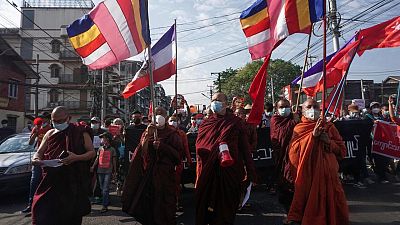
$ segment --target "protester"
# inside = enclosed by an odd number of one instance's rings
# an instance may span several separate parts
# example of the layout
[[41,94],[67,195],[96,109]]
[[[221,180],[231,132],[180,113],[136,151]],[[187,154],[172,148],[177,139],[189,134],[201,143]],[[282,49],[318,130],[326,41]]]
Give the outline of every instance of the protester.
[[180,163],[176,168],[176,178],[177,206],[177,211],[183,211],[183,207],[180,200],[181,190],[181,179],[182,173],[184,168],[183,157],[185,157],[189,167],[191,167],[193,163],[191,155],[189,149],[188,139],[186,133],[182,130],[178,128],[178,124],[177,119],[175,116],[171,116],[168,121],[169,125],[175,128],[177,131],[181,139],[184,148],[184,152],[181,153],[180,158]]
[[300,119],[298,115],[291,112],[290,102],[285,99],[280,99],[276,104],[276,109],[277,113],[271,118],[271,147],[273,151],[273,157],[275,165],[275,179],[273,179],[277,182],[278,194],[278,198],[279,202],[283,205],[287,213],[289,210],[290,206],[293,196],[293,181],[291,177],[287,177],[289,167],[288,150],[289,143],[291,139],[295,125],[299,122]]
[[[140,143],[135,151],[125,183],[122,198],[122,210],[135,218],[140,224],[169,225],[176,225],[176,220],[175,216],[176,210],[176,179],[175,166],[180,165],[180,156],[184,150],[182,142],[176,129],[166,124],[166,120],[167,114],[164,108],[158,107],[155,109],[156,119],[155,124],[150,124],[142,136]],[[156,133],[157,138],[155,138],[155,131]]]
[[388,105],[390,118],[392,122],[398,124],[396,125],[400,126],[400,119],[398,117],[397,118],[395,114],[396,110],[396,106],[397,107],[394,102],[394,98],[391,94],[391,96],[389,96]]
[[108,211],[109,199],[109,195],[110,185],[112,177],[115,177],[116,171],[116,150],[111,146],[112,136],[110,133],[106,132],[100,135],[101,141],[101,146],[97,154],[96,160],[91,168],[92,173],[96,167],[101,190],[102,192],[102,204],[103,208],[101,209],[100,213],[104,213]]
[[382,120],[387,122],[391,122],[389,108],[387,104],[382,104],[381,108]]
[[106,118],[108,119],[105,119],[104,124],[104,126],[100,127],[106,131],[110,130],[109,129],[109,127],[112,123],[114,121],[110,118]]
[[[88,197],[89,190],[88,189],[90,180],[89,175],[89,162],[95,155],[90,133],[91,131],[88,127],[84,127],[70,123],[70,115],[65,107],[60,106],[55,108],[51,115],[54,128],[47,132],[38,150],[33,157],[32,164],[38,166],[43,166],[43,176],[35,194],[32,207],[32,225],[48,225],[52,224],[63,225],[76,225],[82,223],[82,217],[90,212],[91,209]],[[60,160],[58,167],[46,167],[45,160]]]
[[196,151],[198,159],[197,166],[196,195],[196,225],[215,224],[233,224],[238,207],[240,202],[241,188],[242,183],[245,178],[254,183],[256,179],[254,164],[250,152],[250,147],[248,143],[247,135],[241,135],[247,132],[244,123],[241,119],[235,116],[227,110],[227,96],[222,93],[216,93],[212,98],[211,108],[215,114],[202,123],[200,127],[196,144]]
[[148,126],[151,120],[149,120],[147,116],[145,117],[143,117],[142,122],[146,127]]
[[190,133],[197,133],[198,131],[198,126],[195,115],[192,115],[191,118],[190,127],[188,127],[187,132]]
[[348,111],[349,113],[347,118],[345,119],[350,120],[360,120],[362,119],[361,116],[359,108],[359,106],[355,104],[350,104],[348,107]]
[[32,121],[28,121],[27,124],[27,126],[23,128],[22,133],[30,133],[32,130]]
[[294,179],[295,190],[293,200],[288,215],[288,219],[291,224],[312,225],[348,225],[349,221],[348,208],[344,192],[338,176],[338,161],[346,156],[346,147],[338,131],[332,123],[325,123],[320,119],[321,115],[320,107],[314,99],[309,99],[302,104],[303,112],[303,116],[300,123],[295,126],[292,139],[290,144],[289,155],[291,166],[291,175]]
[[[386,173],[389,172],[388,169],[391,159],[385,156],[373,153],[371,155],[373,159],[374,165],[374,171],[377,176],[379,181],[384,184],[389,182]],[[374,122],[378,121],[379,120],[383,121],[384,119],[382,115],[382,110],[379,103],[377,102],[372,102],[370,105],[371,110],[371,114],[367,114],[367,118]],[[368,148],[370,149],[372,148],[369,144]],[[373,131],[371,131],[371,136],[373,135]]]
[[257,143],[257,128],[255,125],[247,123],[246,120],[246,110],[243,108],[237,108],[235,112],[235,115],[242,119],[245,123],[246,131],[247,131],[248,139],[250,147],[250,150],[252,153],[256,151]]
[[0,136],[0,142],[4,140],[8,137],[13,134],[15,134],[15,131],[12,129],[8,127],[8,120],[4,119],[1,121]]
[[125,144],[124,165],[124,169],[127,173],[129,167],[129,163],[134,152],[138,145],[139,145],[141,137],[143,133],[146,129],[147,125],[143,124],[142,121],[147,120],[147,117],[143,117],[142,113],[139,111],[134,111],[131,117],[133,124],[126,127],[124,133]]
[[[49,123],[49,118],[45,115],[42,114],[38,116],[40,117],[35,118],[34,123],[35,125],[31,132],[30,138],[29,141],[29,145],[35,145],[34,148],[38,148],[40,145],[45,135],[51,128],[50,124]],[[41,179],[42,175],[42,167],[33,165],[31,171],[30,190],[29,194],[28,205],[25,209],[20,212],[25,213],[31,213],[31,208],[33,200],[34,193],[35,193]]]

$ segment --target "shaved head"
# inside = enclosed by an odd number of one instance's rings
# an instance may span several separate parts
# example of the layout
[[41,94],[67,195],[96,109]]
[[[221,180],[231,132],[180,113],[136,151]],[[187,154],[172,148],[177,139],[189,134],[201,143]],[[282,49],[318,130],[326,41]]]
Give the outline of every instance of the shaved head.
[[220,101],[226,104],[227,104],[228,100],[227,96],[225,96],[227,95],[221,92],[217,92],[219,93],[215,93],[212,98],[212,101]]
[[290,102],[286,99],[283,99],[279,100],[276,104],[276,108],[286,108],[290,107]]
[[310,108],[319,109],[319,105],[316,100],[315,100],[311,98],[307,99],[302,105],[302,110],[303,112]]
[[59,107],[54,108],[51,114],[52,121],[54,121],[56,123],[61,123],[65,122],[68,118],[69,117],[69,113],[66,107],[62,106],[57,106]]
[[155,111],[155,115],[161,115],[166,118],[167,116],[167,111],[162,107],[156,107]]

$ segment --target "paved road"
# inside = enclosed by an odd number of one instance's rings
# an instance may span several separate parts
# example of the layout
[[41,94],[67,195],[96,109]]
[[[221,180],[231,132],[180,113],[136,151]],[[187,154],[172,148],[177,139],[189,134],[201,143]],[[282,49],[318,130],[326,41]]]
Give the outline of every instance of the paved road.
[[[344,186],[348,200],[350,211],[351,225],[400,225],[400,183],[390,183],[388,184],[375,184],[371,185],[366,189],[359,189],[348,184]],[[259,187],[254,191],[250,201],[251,206],[238,213],[235,225],[282,225],[283,210],[281,206],[277,203],[276,196],[265,191],[263,187]],[[31,220],[18,212],[25,206],[26,194],[18,194],[20,195],[0,196],[0,225],[29,225]],[[109,212],[104,214],[99,213],[101,207],[94,204],[92,213],[84,218],[83,225],[101,225],[120,224],[125,225],[129,224],[136,225],[140,225],[130,217],[120,211],[120,206],[118,198],[112,192],[112,206]],[[183,194],[183,199],[186,212],[178,217],[178,222],[187,225],[193,225],[194,216],[193,197],[193,193],[192,189],[186,189]]]

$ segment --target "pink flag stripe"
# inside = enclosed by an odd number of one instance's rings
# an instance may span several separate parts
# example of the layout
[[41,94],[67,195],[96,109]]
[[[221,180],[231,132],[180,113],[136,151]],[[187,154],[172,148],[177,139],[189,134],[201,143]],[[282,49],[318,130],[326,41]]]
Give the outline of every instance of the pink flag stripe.
[[134,13],[131,12],[134,12],[133,6],[131,1],[117,0],[123,13],[125,17],[126,21],[133,21],[127,23],[130,31],[132,35],[136,49],[139,51],[137,52],[141,52],[142,48],[140,39],[138,31],[136,27],[135,28],[136,23]]
[[113,52],[111,50],[104,55],[99,58],[99,59],[87,66],[93,70],[100,69],[101,69],[109,65],[111,65],[115,64],[119,62],[116,58]]
[[90,16],[96,24],[103,35],[107,41],[111,49],[117,60],[121,61],[131,56],[128,48],[115,22],[113,18],[102,1],[93,11],[90,12]]
[[[104,1],[104,3],[108,9],[109,12],[114,19],[114,21],[116,24],[120,33],[126,44],[130,52],[130,55],[136,55],[138,52],[135,45],[133,37],[129,28],[129,26],[127,26],[127,21],[119,3],[115,0],[106,0],[108,1]],[[124,1],[127,2],[129,1]]]

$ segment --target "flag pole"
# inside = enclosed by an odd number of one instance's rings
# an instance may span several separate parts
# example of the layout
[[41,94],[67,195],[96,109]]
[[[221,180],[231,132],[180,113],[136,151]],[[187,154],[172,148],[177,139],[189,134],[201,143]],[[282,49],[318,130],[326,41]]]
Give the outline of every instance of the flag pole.
[[[327,34],[326,36],[327,28],[327,23],[326,18],[327,20],[326,11],[326,1],[324,0],[323,3],[323,78],[323,82],[322,99],[322,112],[325,112],[325,105],[326,87],[326,64],[327,64],[326,60],[326,56]],[[325,121],[325,117],[322,118],[323,124]]]
[[[156,120],[155,103],[154,99],[155,93],[154,84],[153,69],[152,60],[151,45],[150,45],[146,48],[148,49],[149,59],[149,67],[150,85],[151,102],[152,110],[152,124],[156,125]],[[156,141],[157,139],[157,129],[156,128],[154,135]]]
[[306,66],[307,66],[308,55],[310,46],[311,39],[311,35],[313,31],[313,26],[311,26],[311,30],[308,38],[308,42],[306,50],[305,58],[303,67],[302,71],[300,84],[297,97],[296,104],[296,108],[292,110],[294,111],[292,112],[297,112],[297,108],[298,108],[300,102],[300,98],[303,86],[304,75]]
[[175,113],[178,114],[178,98],[177,100],[178,94],[178,76],[177,61],[178,63],[177,57],[178,59],[177,54],[178,50],[177,43],[177,25],[176,21],[177,21],[175,18],[175,65],[176,69],[175,73]]

